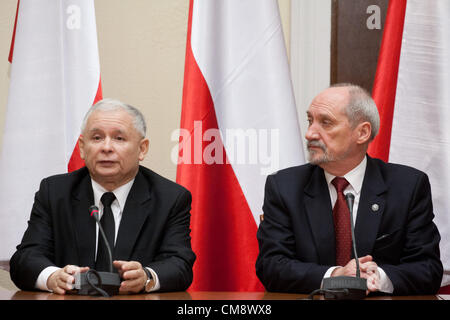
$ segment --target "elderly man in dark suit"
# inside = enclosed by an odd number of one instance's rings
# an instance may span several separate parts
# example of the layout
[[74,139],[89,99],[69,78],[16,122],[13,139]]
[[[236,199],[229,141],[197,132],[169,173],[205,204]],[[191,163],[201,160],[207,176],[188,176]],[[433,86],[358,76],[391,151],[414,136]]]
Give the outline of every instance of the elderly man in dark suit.
[[260,251],[256,264],[256,273],[268,291],[302,292],[308,293],[321,287],[323,278],[343,275],[354,276],[356,272],[356,263],[352,255],[349,211],[345,202],[345,194],[351,191],[355,196],[354,213],[356,242],[362,277],[367,279],[368,292],[380,292],[397,295],[428,294],[436,293],[440,286],[443,272],[439,249],[440,235],[433,221],[433,212],[430,185],[426,174],[413,168],[397,164],[385,163],[366,154],[369,142],[376,136],[379,126],[379,118],[376,106],[369,94],[362,88],[349,84],[340,84],[326,89],[313,100],[307,112],[309,126],[306,135],[310,163],[282,170],[267,177],[263,209],[264,216],[257,233]]
[[189,191],[146,168],[139,165],[147,153],[149,144],[146,134],[146,125],[143,115],[135,108],[116,100],[104,99],[90,109],[84,120],[79,141],[80,153],[87,166],[71,173],[53,176],[43,180],[36,195],[27,229],[10,262],[11,278],[19,288],[27,290],[41,289],[64,294],[73,287],[75,273],[94,268],[98,271],[108,271],[109,265],[103,240],[99,235],[95,220],[90,217],[88,209],[92,205],[98,206],[102,224],[113,251],[114,267],[121,277],[120,293],[134,293],[156,291],[177,291],[187,289],[192,281],[192,269],[195,258],[190,242],[190,218],[191,196]]

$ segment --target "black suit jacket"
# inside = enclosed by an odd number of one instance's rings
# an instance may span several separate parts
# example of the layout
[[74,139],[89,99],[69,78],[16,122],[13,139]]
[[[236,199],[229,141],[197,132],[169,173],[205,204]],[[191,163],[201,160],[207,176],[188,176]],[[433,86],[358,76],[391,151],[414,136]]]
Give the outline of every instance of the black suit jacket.
[[[439,250],[440,235],[434,223],[430,185],[426,174],[410,167],[387,163],[368,157],[367,166],[362,187],[355,228],[355,233],[358,256],[372,255],[374,260],[387,274],[394,286],[394,295],[435,294],[440,287],[443,271]],[[335,248],[335,237],[330,196],[323,169],[315,165],[307,164],[282,170],[273,175],[268,176],[265,189],[264,218],[259,227],[257,234],[260,252],[256,264],[257,275],[268,291],[300,292],[307,293],[319,288],[324,275],[328,268],[336,265]],[[378,205],[378,210],[373,209],[374,204]]]
[[[190,242],[190,221],[191,195],[188,190],[144,167],[140,166],[139,170],[129,194],[124,208],[113,254],[113,260],[139,261],[143,266],[151,267],[157,274],[161,285],[160,291],[176,291],[188,289],[193,277],[192,269],[195,258]],[[36,195],[27,229],[10,262],[11,278],[18,287],[25,290],[33,290],[38,276],[43,269],[49,266],[63,267],[68,264],[95,267],[96,223],[87,210],[94,202],[91,178],[86,167],[71,173],[53,176],[43,180]]]

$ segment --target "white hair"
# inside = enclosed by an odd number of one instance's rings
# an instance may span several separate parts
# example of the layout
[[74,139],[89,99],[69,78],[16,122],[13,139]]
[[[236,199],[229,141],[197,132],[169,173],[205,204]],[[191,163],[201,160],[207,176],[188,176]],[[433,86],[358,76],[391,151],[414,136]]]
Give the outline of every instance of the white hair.
[[133,117],[133,124],[136,129],[141,135],[143,139],[146,135],[146,130],[147,128],[144,116],[138,109],[130,105],[124,103],[118,100],[108,98],[104,98],[106,99],[101,100],[91,107],[86,114],[81,125],[81,132],[83,133],[86,127],[87,122],[91,114],[96,110],[111,111],[121,109],[125,111]]
[[371,132],[370,141],[372,141],[378,133],[380,125],[380,119],[377,107],[374,101],[369,93],[363,88],[357,85],[349,83],[340,83],[330,86],[333,87],[348,87],[349,89],[350,100],[348,104],[345,109],[345,111],[349,120],[350,124],[354,127],[361,122],[366,121],[371,124]]

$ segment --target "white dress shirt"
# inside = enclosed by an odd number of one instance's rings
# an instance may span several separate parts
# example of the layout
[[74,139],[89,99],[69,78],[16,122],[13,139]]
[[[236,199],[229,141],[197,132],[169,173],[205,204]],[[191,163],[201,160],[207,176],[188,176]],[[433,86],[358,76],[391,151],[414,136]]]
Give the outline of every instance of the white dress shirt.
[[[365,157],[359,165],[343,176],[350,184],[344,189],[344,195],[351,192],[355,195],[353,210],[353,220],[355,226],[356,224],[357,215],[362,186],[367,165],[367,157]],[[378,271],[380,276],[380,287],[379,291],[387,293],[393,293],[393,285],[391,281],[386,274],[382,268],[378,267]],[[331,202],[333,208],[337,199],[337,191],[331,181],[337,176],[335,176],[325,171],[324,172],[330,194]],[[334,266],[329,268],[325,274],[324,278],[330,277],[335,268],[339,266]]]
[[[122,216],[123,210],[125,207],[126,200],[134,182],[134,179],[129,182],[112,191],[116,198],[111,204],[111,209],[114,217],[115,225],[115,235],[114,244],[116,241],[118,232]],[[95,181],[91,179],[94,196],[94,203],[99,209],[99,220],[102,216],[104,207],[100,200],[103,194],[108,191]],[[50,291],[46,285],[48,278],[52,273],[60,268],[52,266],[44,269],[39,275],[36,282],[35,287],[41,290]],[[158,277],[152,268],[147,268],[151,273],[154,280],[155,280],[155,284],[151,291],[155,291],[159,289],[160,285]],[[97,256],[97,250],[99,230],[97,223],[96,226],[96,241],[95,256]]]

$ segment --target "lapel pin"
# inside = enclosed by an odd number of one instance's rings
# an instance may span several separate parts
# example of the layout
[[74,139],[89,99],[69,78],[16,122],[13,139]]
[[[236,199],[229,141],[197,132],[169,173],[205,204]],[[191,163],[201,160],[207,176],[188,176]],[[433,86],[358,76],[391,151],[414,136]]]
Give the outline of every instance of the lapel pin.
[[377,204],[372,204],[371,208],[373,212],[377,212],[379,209],[379,205]]

